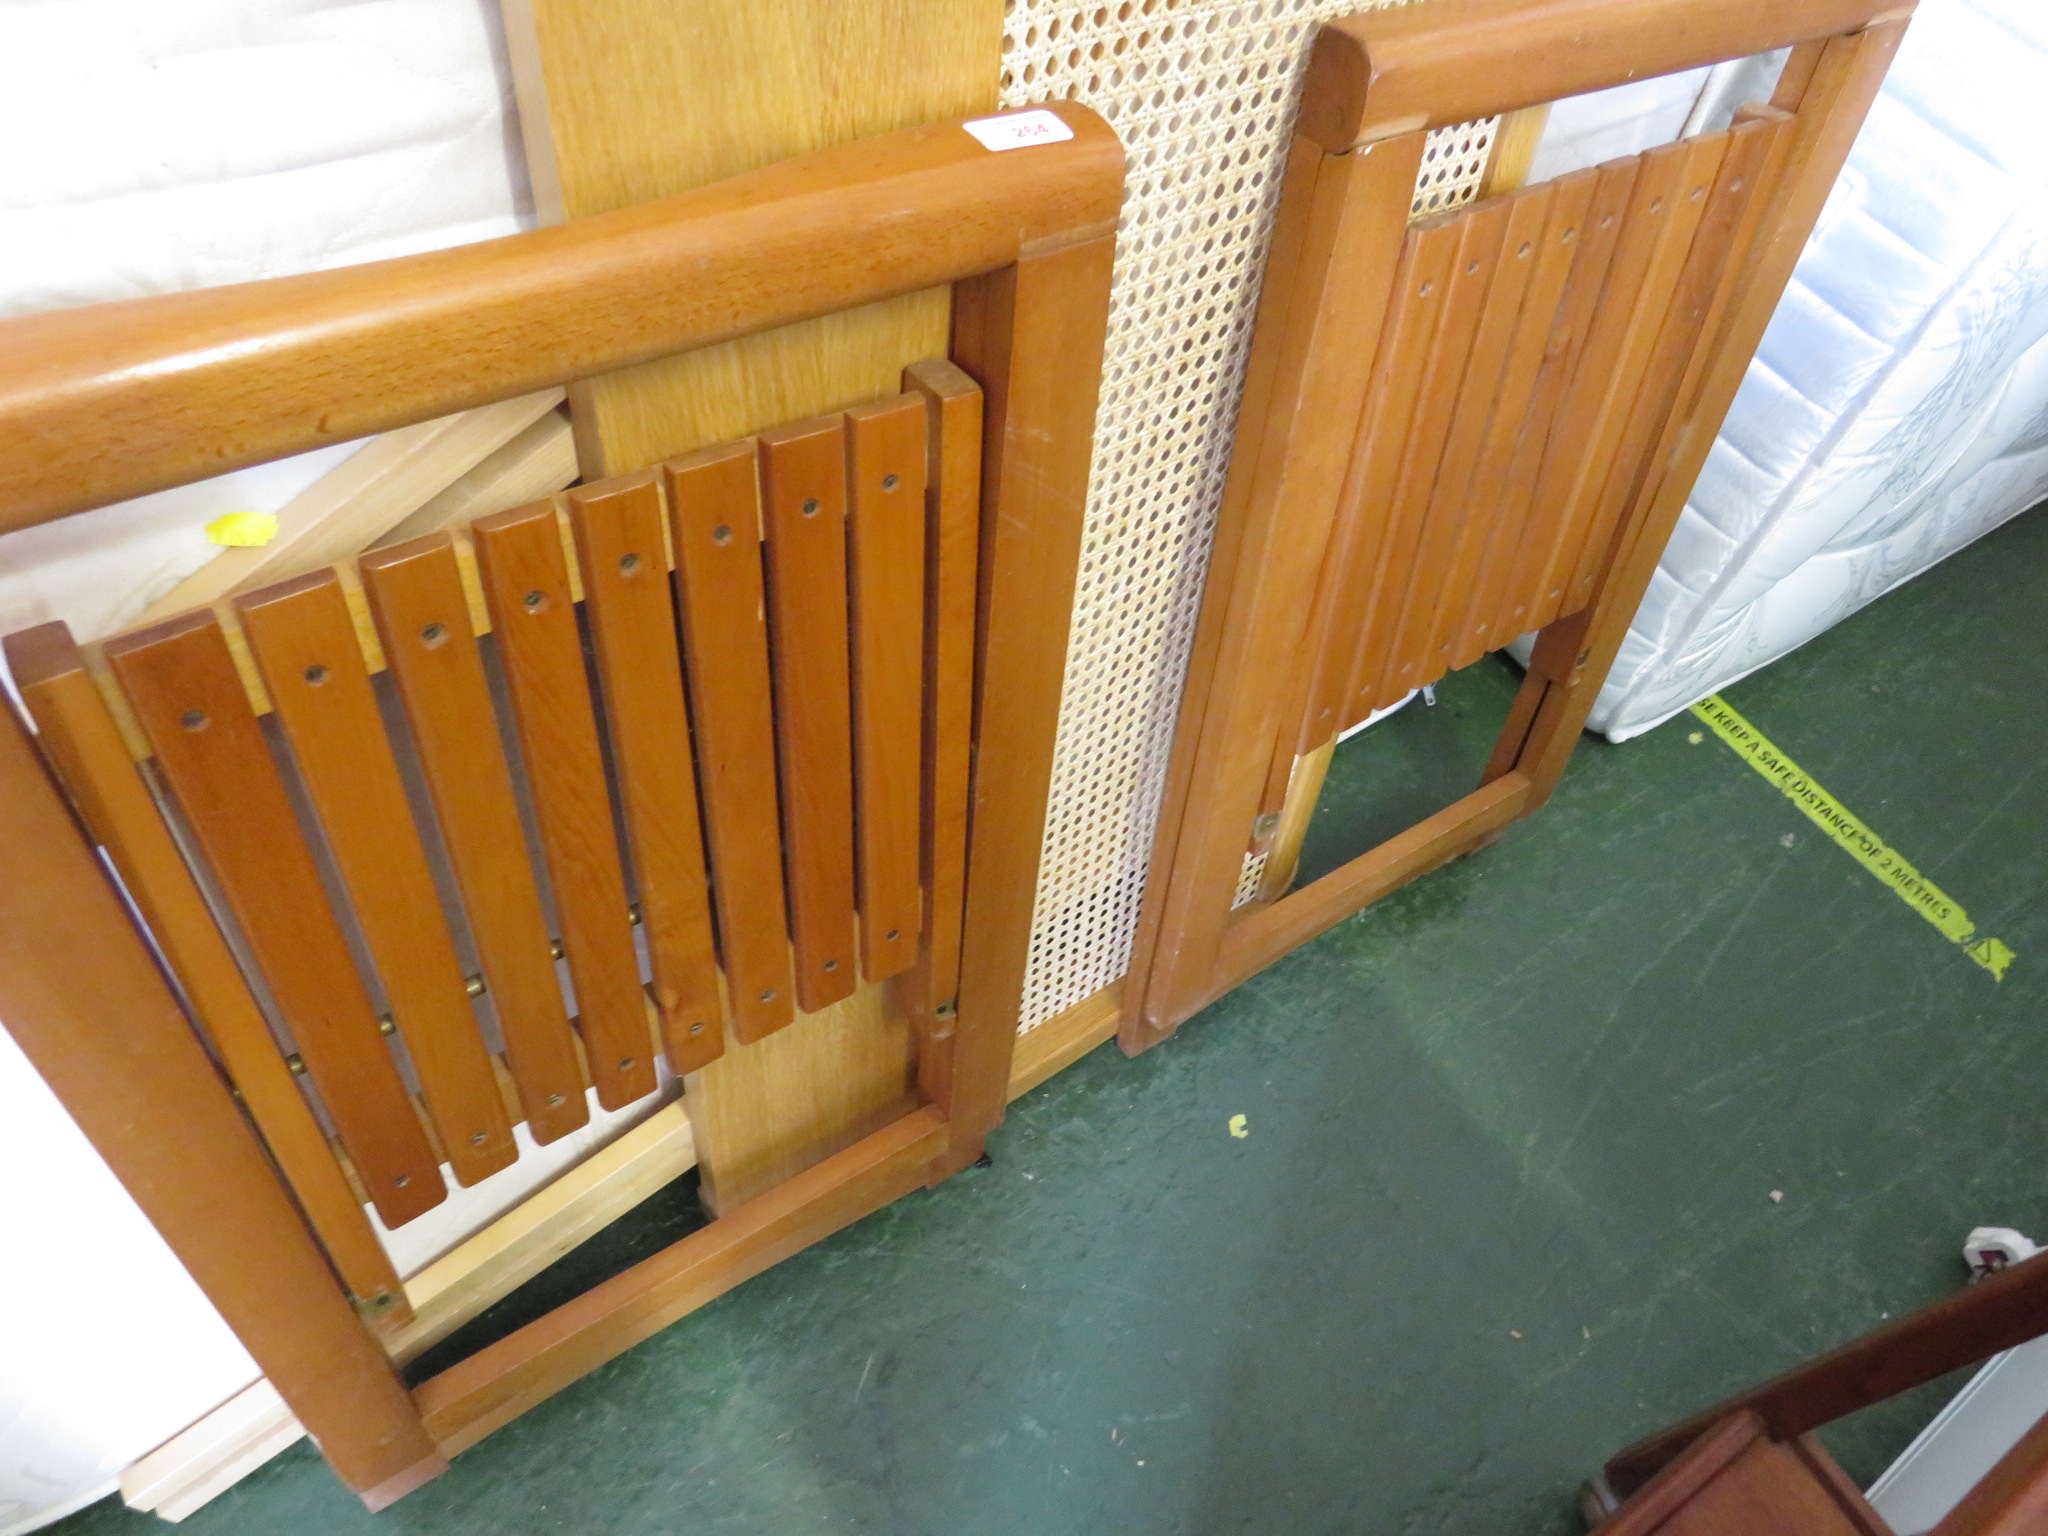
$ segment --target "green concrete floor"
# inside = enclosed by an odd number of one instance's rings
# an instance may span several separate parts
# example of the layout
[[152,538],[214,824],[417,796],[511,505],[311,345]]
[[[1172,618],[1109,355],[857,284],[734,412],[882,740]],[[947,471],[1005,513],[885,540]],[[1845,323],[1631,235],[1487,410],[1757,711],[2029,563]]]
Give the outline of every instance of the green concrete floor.
[[[462,1456],[450,1474],[373,1520],[302,1445],[188,1521],[192,1536],[238,1533],[783,1533],[837,1529],[936,1536],[1565,1534],[1578,1480],[1623,1442],[1958,1285],[1960,1238],[1977,1222],[2046,1231],[2048,932],[2039,828],[2048,813],[2048,514],[2033,513],[1730,692],[1734,705],[2019,954],[1999,984],[1857,866],[1690,716],[1619,748],[1588,739],[1552,806],[1493,848],[1409,887],[1278,964],[1134,1063],[1104,1048],[1014,1107],[986,1167],[904,1200],[693,1315]],[[1367,785],[1446,801],[1462,787],[1416,769],[1409,736],[1430,735],[1451,759],[1483,749],[1509,679],[1478,668],[1452,682],[1438,711],[1346,746],[1317,838],[1327,855],[1364,821]],[[1829,1438],[1853,1475],[1867,1481],[1933,1409],[1938,1390],[1843,1426]],[[69,1536],[141,1532],[152,1523],[106,1503],[59,1526]],[[688,1221],[681,1194],[613,1237],[625,1249]]]

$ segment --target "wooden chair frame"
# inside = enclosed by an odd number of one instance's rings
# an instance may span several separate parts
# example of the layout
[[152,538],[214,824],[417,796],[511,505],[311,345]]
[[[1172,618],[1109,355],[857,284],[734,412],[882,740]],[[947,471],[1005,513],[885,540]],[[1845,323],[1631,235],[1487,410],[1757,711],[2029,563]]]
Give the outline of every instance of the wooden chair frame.
[[950,123],[831,149],[669,199],[508,239],[327,273],[46,314],[1,325],[0,531],[935,285],[954,287],[954,359],[982,384],[986,401],[972,795],[957,1014],[924,1020],[920,1108],[565,1306],[408,1391],[349,1297],[186,1016],[21,721],[0,730],[0,1017],[351,1487],[377,1509],[446,1469],[446,1458],[710,1298],[877,1207],[974,1161],[1007,1100],[1084,506],[1124,158],[1114,132],[1087,109],[1059,104],[1070,140],[996,154]]
[[[1418,875],[1486,843],[1550,797],[1719,426],[1901,36],[1911,5],[1888,0],[1437,0],[1349,17],[1325,26],[1315,45],[1280,207],[1231,465],[1136,945],[1120,1042],[1131,1054],[1164,1040],[1185,1018],[1298,945]],[[1237,903],[1247,852],[1272,835],[1274,764],[1292,761],[1282,701],[1296,695],[1355,440],[1350,430],[1368,403],[1382,316],[1388,313],[1425,131],[1651,76],[1789,45],[1793,49],[1775,96],[1770,193],[1752,198],[1681,375],[1585,601],[1546,626],[1481,787],[1436,815],[1282,899]]]

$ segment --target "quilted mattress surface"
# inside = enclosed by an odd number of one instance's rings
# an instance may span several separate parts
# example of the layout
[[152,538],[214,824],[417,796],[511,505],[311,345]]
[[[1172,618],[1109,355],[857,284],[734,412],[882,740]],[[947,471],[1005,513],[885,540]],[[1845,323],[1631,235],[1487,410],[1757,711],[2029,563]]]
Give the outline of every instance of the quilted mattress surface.
[[1622,741],[1790,650],[2048,494],[2048,137],[2038,130],[2039,105],[2048,83],[2048,7],[2035,0],[1925,0],[1732,408],[1591,719],[1593,728]]

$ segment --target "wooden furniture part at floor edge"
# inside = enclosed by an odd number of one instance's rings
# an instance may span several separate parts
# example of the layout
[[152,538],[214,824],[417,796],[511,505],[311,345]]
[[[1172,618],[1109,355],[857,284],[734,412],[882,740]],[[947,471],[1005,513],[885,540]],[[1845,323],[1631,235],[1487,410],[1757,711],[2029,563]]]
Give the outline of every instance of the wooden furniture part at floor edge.
[[[1044,795],[1067,627],[1035,605],[1071,594],[1124,161],[1114,133],[1087,109],[1056,103],[1071,139],[994,155],[954,122],[847,145],[649,205],[527,235],[338,271],[35,316],[0,324],[13,365],[0,387],[0,429],[44,448],[0,465],[0,522],[23,527],[136,494],[938,283],[963,285],[962,360],[982,374],[989,414],[983,542],[986,581],[1019,589],[983,601],[979,621],[980,773],[974,784],[961,1011],[948,1101],[918,1110],[742,1209],[766,1226],[713,1224],[675,1264],[758,1268],[958,1162],[1000,1115],[1007,1085],[1029,919]],[[62,804],[17,732],[6,806],[19,823],[7,841],[12,903],[0,1010],[171,1241],[351,1486],[383,1502],[440,1467],[379,1349],[319,1257]],[[575,1348],[534,1366],[519,1335],[465,1374],[481,1396],[421,1388],[451,1445],[466,1444],[506,1402],[493,1360],[517,1374],[527,1402],[538,1370],[549,1391],[643,1335],[649,1312],[615,1292],[578,1305]],[[218,1128],[224,1148],[193,1145],[145,1113],[148,1081],[193,1082],[179,1113]],[[251,1215],[225,1220],[216,1202],[239,1179],[276,1214],[275,1254],[251,1275]],[[109,1016],[139,1021],[160,1036],[161,1071],[103,1030]],[[147,1156],[126,1135],[144,1126]],[[698,281],[673,284],[679,263]]]
[[[1676,24],[1700,14],[1681,0],[1578,0],[1546,8],[1510,0],[1443,0],[1425,7],[1364,13],[1324,27],[1315,47],[1267,270],[1239,425],[1134,952],[1121,1044],[1133,1054],[1163,1040],[1187,1017],[1282,954],[1407,880],[1488,842],[1550,795],[1689,488],[1904,27],[1903,8],[1871,0],[1823,0],[1718,9],[1707,27]],[[1622,78],[1796,43],[1773,109],[1791,120],[1775,135],[1783,171],[1742,205],[1754,213],[1718,280],[1660,435],[1652,435],[1587,602],[1547,628],[1481,788],[1417,827],[1301,891],[1243,911],[1234,901],[1276,749],[1281,686],[1298,660],[1351,443],[1341,424],[1360,420],[1373,361],[1353,340],[1356,324],[1378,333],[1407,219],[1406,161],[1424,129],[1601,87]],[[1598,37],[1599,47],[1556,48],[1559,26]]]

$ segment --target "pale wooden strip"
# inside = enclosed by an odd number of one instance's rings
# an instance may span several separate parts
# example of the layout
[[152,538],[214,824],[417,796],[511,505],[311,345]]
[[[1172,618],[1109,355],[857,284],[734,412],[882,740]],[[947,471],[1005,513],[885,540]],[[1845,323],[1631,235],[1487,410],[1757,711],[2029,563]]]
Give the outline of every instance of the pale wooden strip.
[[545,498],[571,485],[579,475],[572,430],[566,416],[560,409],[548,411],[372,543],[374,549],[434,532],[458,529],[471,520]]
[[141,628],[254,587],[285,579],[347,558],[365,548],[562,401],[561,389],[549,389],[385,433],[369,442],[278,511],[278,534],[261,547],[229,548],[169,592],[127,628]]

